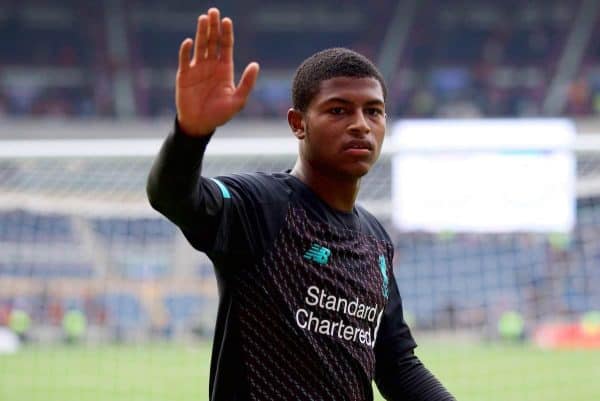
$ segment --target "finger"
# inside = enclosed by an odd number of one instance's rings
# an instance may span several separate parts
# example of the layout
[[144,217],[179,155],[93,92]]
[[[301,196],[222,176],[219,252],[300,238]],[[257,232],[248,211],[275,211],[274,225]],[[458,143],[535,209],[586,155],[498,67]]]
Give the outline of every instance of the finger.
[[207,59],[216,59],[218,54],[218,47],[220,39],[220,14],[219,10],[215,8],[211,8],[208,13],[209,21],[208,42],[207,55]]
[[244,105],[248,96],[255,84],[258,76],[259,70],[259,64],[255,62],[251,62],[245,69],[241,77],[240,82],[236,90],[234,95],[240,103],[240,108]]
[[184,71],[188,69],[190,65],[190,52],[192,48],[193,42],[191,38],[187,38],[180,44],[179,55],[179,70]]
[[220,44],[221,48],[221,61],[225,63],[229,63],[233,61],[233,49],[234,39],[233,28],[233,24],[231,19],[226,17],[222,19],[221,28],[222,31],[221,36],[221,40]]
[[208,16],[204,14],[198,18],[196,35],[195,38],[195,43],[193,61],[194,64],[198,63],[200,60],[204,59],[207,47],[208,33]]

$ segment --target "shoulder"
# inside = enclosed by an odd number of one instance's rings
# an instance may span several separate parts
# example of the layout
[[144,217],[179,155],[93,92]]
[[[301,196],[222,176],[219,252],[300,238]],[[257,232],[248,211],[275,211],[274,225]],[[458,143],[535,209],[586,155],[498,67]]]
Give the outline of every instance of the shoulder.
[[373,236],[380,240],[387,242],[391,244],[392,243],[391,239],[389,235],[379,220],[371,213],[363,207],[359,205],[356,205],[356,209],[358,216],[360,220],[361,230],[365,233]]
[[254,200],[269,203],[283,200],[288,198],[290,192],[289,187],[285,184],[284,179],[281,174],[275,173],[270,174],[266,173],[237,173],[211,178],[219,186],[225,197],[229,197],[233,199],[236,197],[240,200]]

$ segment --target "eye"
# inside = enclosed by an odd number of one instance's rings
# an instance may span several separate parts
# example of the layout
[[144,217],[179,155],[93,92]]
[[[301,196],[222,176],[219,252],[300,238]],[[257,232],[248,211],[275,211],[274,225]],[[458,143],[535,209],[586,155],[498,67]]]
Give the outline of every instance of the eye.
[[329,113],[333,114],[334,115],[341,115],[345,113],[345,109],[341,107],[334,107],[329,109]]
[[384,115],[384,113],[382,109],[378,108],[367,108],[365,113],[371,116],[380,116]]

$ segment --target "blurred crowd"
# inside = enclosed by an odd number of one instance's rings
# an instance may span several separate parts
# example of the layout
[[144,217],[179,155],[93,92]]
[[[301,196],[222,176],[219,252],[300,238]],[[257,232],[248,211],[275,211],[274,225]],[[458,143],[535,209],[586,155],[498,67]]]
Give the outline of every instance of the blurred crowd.
[[[521,1],[431,0],[415,2],[414,12],[397,18],[395,10],[414,2],[385,0],[365,2],[345,0],[343,6],[313,1],[311,7],[291,1],[229,1],[218,2],[223,14],[233,17],[236,33],[236,59],[239,71],[248,61],[257,60],[262,64],[261,78],[243,114],[249,117],[282,117],[290,104],[290,79],[296,66],[307,56],[325,47],[344,46],[360,51],[377,62],[382,59],[386,39],[398,47],[399,55],[393,62],[394,71],[388,83],[390,87],[389,112],[395,117],[474,116],[536,116],[550,113],[554,115],[585,116],[600,115],[600,15],[594,15],[591,35],[582,37],[583,43],[568,40],[580,22],[579,15],[585,2],[560,0],[533,0],[524,5]],[[7,0],[0,3],[0,115],[16,116],[95,117],[153,117],[173,114],[173,85],[179,45],[184,38],[193,36],[196,16],[211,4],[203,1],[184,0],[172,4],[151,0],[106,0],[94,2],[31,0]],[[561,91],[562,100],[556,110],[547,110],[544,106],[561,60],[578,50],[583,52]],[[399,23],[409,28],[403,40],[390,34]]]

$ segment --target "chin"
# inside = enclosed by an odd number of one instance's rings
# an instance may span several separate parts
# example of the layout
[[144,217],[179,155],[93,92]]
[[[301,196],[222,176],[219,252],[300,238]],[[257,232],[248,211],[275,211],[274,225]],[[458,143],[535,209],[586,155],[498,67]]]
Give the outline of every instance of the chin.
[[346,176],[357,179],[361,178],[367,174],[370,170],[371,166],[361,165],[356,165],[344,170],[343,172]]

